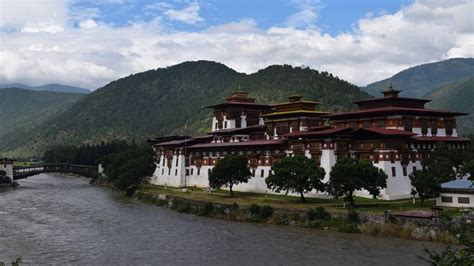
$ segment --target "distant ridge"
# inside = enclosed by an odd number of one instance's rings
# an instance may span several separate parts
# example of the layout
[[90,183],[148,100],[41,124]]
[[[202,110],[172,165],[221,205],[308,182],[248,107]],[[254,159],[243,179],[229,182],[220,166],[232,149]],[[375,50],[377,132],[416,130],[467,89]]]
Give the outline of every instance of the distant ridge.
[[12,83],[10,84],[0,84],[0,89],[9,88],[15,88],[26,89],[36,91],[47,91],[56,92],[75,93],[89,94],[92,91],[79,87],[78,87],[66,85],[54,83],[40,86],[31,86],[20,83]]
[[402,91],[401,95],[413,97],[422,97],[442,86],[456,82],[464,81],[470,78],[474,77],[474,58],[455,58],[433,63],[419,65],[404,70],[389,78],[373,83],[361,88],[363,90],[374,96],[378,97],[382,95],[379,92],[387,88],[391,82],[395,88],[403,90]]

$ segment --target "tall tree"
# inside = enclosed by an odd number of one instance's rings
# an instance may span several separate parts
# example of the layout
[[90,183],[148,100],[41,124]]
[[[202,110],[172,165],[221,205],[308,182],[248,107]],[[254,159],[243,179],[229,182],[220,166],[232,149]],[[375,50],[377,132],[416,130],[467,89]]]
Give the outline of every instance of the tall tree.
[[386,182],[387,176],[381,169],[375,168],[369,160],[357,160],[350,158],[344,158],[339,160],[338,160],[332,169],[330,175],[330,179],[328,183],[328,192],[336,197],[345,196],[351,207],[354,207],[354,192],[357,190],[366,190],[375,197],[379,195],[381,189],[386,188]]
[[325,191],[325,186],[322,180],[325,176],[325,172],[323,168],[317,166],[314,160],[312,160],[304,156],[296,156],[292,157],[286,157],[274,163],[272,167],[272,171],[266,180],[267,187],[277,192],[283,191],[296,193],[300,194],[301,200],[305,202],[304,194],[314,190],[321,191]]
[[218,161],[214,168],[211,171],[209,175],[209,183],[210,187],[215,188],[219,188],[223,186],[229,187],[230,192],[232,197],[234,195],[233,190],[233,186],[242,183],[247,183],[249,178],[251,177],[251,173],[248,166],[247,159],[245,156],[237,155],[230,155]]
[[422,206],[425,200],[439,195],[439,186],[440,184],[439,179],[435,178],[428,170],[424,169],[422,170],[417,170],[412,173],[409,177],[411,182],[412,188],[412,195],[418,195],[421,201]]

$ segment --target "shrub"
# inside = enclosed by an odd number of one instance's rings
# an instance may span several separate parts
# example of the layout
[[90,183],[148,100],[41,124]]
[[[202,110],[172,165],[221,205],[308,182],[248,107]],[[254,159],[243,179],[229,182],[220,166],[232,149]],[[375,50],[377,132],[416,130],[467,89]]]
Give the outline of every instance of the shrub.
[[278,225],[288,225],[289,223],[289,218],[287,213],[275,213],[272,217],[272,223]]
[[353,210],[354,209],[349,209],[346,216],[347,220],[348,221],[354,223],[360,222],[359,221],[359,217],[358,213]]
[[401,229],[399,225],[394,224],[390,223],[385,223],[381,225],[381,235],[385,237],[398,237],[400,233]]
[[210,213],[214,210],[214,207],[212,203],[206,203],[203,207],[198,209],[197,214],[197,215],[204,216],[208,215]]
[[260,217],[263,219],[267,219],[271,217],[272,217],[273,213],[273,208],[271,206],[267,205],[266,205],[260,208]]
[[408,224],[404,224],[401,229],[400,236],[402,238],[406,239],[410,239],[413,231],[417,228],[417,226],[413,224],[409,223]]
[[171,209],[175,210],[179,212],[189,212],[191,209],[191,207],[189,203],[184,202],[180,200],[174,200],[172,205],[171,208]]
[[379,235],[381,231],[381,227],[380,224],[374,223],[363,223],[358,226],[358,228],[362,233],[371,235],[375,236]]
[[260,206],[255,204],[252,204],[248,209],[248,211],[252,216],[257,217],[260,215]]
[[331,216],[329,212],[325,211],[324,207],[319,207],[315,208],[310,208],[307,212],[308,221],[321,220],[328,220],[332,217]]

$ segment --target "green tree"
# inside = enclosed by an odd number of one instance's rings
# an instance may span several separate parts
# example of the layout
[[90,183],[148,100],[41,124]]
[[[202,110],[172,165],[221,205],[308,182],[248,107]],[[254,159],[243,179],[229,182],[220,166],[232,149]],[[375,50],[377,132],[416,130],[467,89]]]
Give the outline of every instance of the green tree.
[[295,156],[293,157],[286,157],[274,163],[272,167],[272,173],[267,177],[266,181],[268,188],[278,192],[282,191],[296,193],[300,194],[301,200],[305,202],[304,194],[313,190],[321,191],[325,191],[325,186],[322,180],[325,176],[325,172],[323,168],[317,166],[314,160],[312,160],[304,156]]
[[142,147],[139,147],[122,152],[108,155],[104,160],[104,173],[114,185],[118,189],[126,192],[127,196],[131,196],[142,183],[143,179],[152,175],[155,169],[154,158],[154,153],[152,149],[146,145]]
[[245,156],[237,155],[230,155],[218,161],[214,168],[211,171],[209,175],[209,183],[210,187],[215,188],[219,188],[223,186],[229,187],[230,192],[232,197],[234,196],[232,188],[240,183],[246,183],[251,176],[249,168],[247,165],[247,159]]
[[474,160],[470,160],[462,165],[461,170],[461,174],[462,176],[469,175],[469,180],[470,180],[474,181]]
[[427,166],[429,174],[436,179],[440,183],[454,180],[456,178],[456,174],[453,168],[454,167],[455,167],[450,159],[444,156],[437,156],[439,157],[432,156],[432,158]]
[[409,177],[411,182],[412,188],[412,195],[418,195],[421,201],[421,205],[423,205],[424,201],[427,199],[439,196],[440,184],[441,182],[430,173],[426,168],[422,170],[417,170],[413,172]]
[[375,197],[379,195],[381,189],[386,188],[386,182],[387,176],[381,169],[375,168],[369,160],[357,160],[350,158],[344,158],[339,160],[338,160],[332,169],[330,175],[330,179],[328,183],[328,192],[336,197],[345,196],[351,207],[354,207],[354,200],[353,195],[356,190],[366,190]]

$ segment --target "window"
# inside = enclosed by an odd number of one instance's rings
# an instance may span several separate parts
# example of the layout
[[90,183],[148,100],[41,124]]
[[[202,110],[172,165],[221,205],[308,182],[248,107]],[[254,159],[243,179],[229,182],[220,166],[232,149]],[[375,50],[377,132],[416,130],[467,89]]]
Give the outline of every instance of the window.
[[197,170],[197,174],[199,177],[200,173],[200,168],[198,168]]
[[416,166],[413,166],[413,171],[414,173],[417,169]]
[[194,168],[191,168],[191,175],[195,174],[194,173]]
[[405,176],[409,175],[407,173],[407,167],[405,166],[403,166],[403,175]]
[[394,167],[391,168],[392,173],[392,177],[395,177],[396,175],[396,168]]
[[252,176],[255,176],[255,170],[252,170]]
[[171,175],[171,168],[169,168],[168,175]]
[[264,177],[264,170],[262,168],[260,176],[263,177]]
[[177,176],[178,172],[177,168],[175,171],[175,176]]
[[162,175],[164,175],[164,167],[162,170]]
[[452,203],[452,197],[444,196],[442,196],[441,199],[442,202],[447,203]]
[[463,204],[470,204],[470,198],[466,197],[458,197],[458,203]]
[[227,121],[225,121],[224,123],[224,127],[226,130],[227,126]]
[[178,167],[179,157],[180,156],[177,156],[176,161],[176,167]]
[[211,171],[210,167],[208,170],[208,175],[210,175]]

